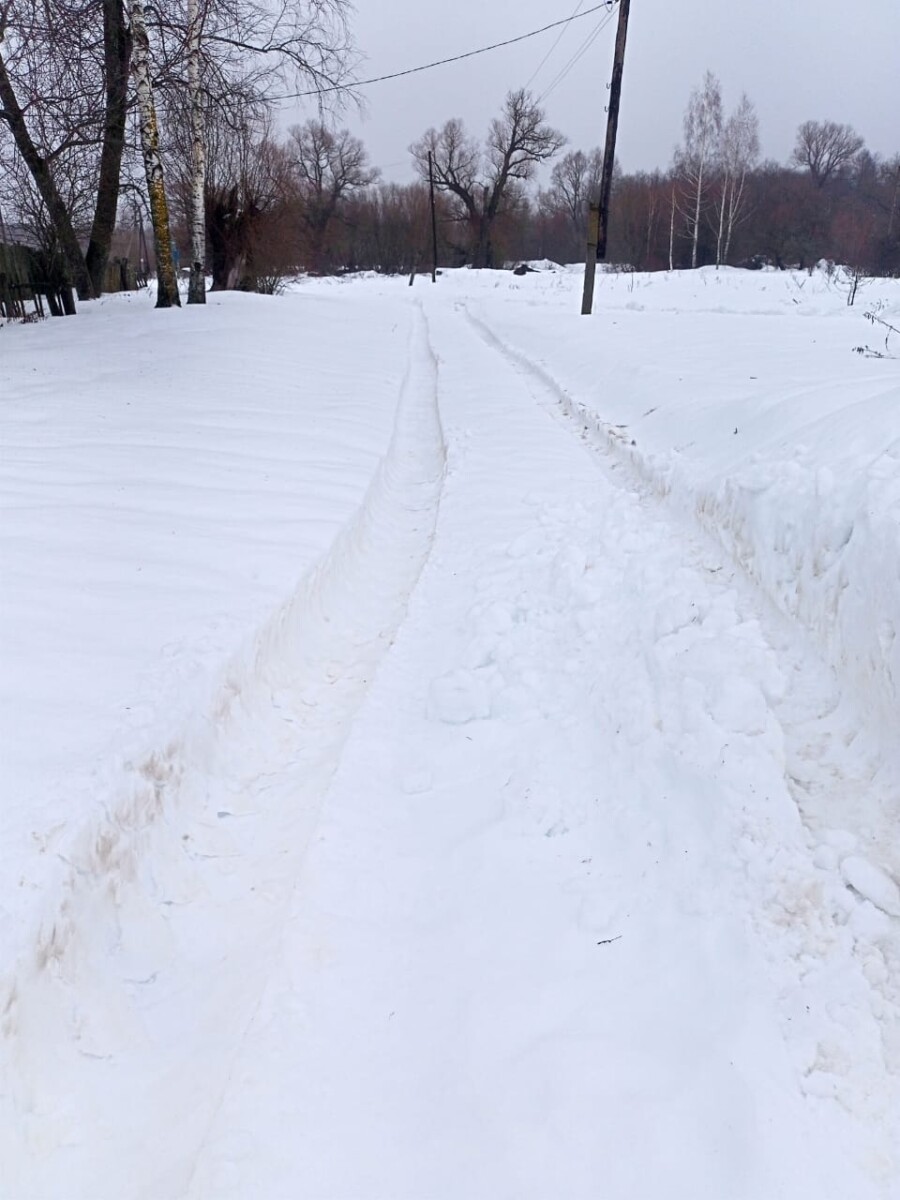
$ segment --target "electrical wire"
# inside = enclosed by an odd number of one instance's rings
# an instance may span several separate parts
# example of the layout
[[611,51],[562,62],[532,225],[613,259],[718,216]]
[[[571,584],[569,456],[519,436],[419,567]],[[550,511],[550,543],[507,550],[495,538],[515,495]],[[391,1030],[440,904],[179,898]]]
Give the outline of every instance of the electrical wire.
[[546,98],[556,89],[583,56],[588,52],[600,35],[609,24],[612,18],[612,9],[609,13],[591,30],[580,45],[540,95],[539,102],[543,103]]
[[589,33],[580,46],[560,70],[548,86],[539,97],[539,103],[543,103],[546,99],[566,77],[571,70],[589,50],[612,19],[614,9],[610,6],[607,14]]
[[[567,31],[568,24],[559,30],[560,31],[524,86],[526,91],[530,86],[556,48]],[[585,0],[579,0],[578,4],[571,15],[570,22],[577,16]]]
[[397,72],[355,82],[351,84],[342,84],[300,92],[288,93],[273,97],[274,101],[317,96],[333,92],[368,86],[375,83],[396,79],[460,61],[527,40],[556,28],[569,25],[574,21],[595,13],[602,9],[606,9],[611,13],[613,0],[604,1],[582,12],[577,12],[569,17],[551,23],[530,32],[467,52]]

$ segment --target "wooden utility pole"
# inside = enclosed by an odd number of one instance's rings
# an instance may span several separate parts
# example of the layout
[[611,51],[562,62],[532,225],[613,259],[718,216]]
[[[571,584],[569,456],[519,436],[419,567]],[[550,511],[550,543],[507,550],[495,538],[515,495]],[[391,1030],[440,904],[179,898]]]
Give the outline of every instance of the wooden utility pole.
[[433,155],[430,149],[428,155],[429,177],[430,206],[431,218],[432,248],[432,283],[436,282],[437,264],[437,237],[435,203],[434,186]]
[[619,0],[619,13],[609,100],[606,140],[602,167],[599,200],[598,205],[591,205],[582,308],[582,315],[589,315],[592,311],[594,284],[597,261],[605,259],[607,243],[609,204],[613,171],[626,40],[630,6],[630,0]]

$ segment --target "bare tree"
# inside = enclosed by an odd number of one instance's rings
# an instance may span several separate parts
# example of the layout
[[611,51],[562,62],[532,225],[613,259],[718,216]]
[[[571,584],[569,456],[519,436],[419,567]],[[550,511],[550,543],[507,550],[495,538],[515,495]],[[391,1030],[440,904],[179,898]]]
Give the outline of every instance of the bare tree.
[[900,206],[900,154],[894,156],[893,160],[886,164],[883,169],[883,178],[890,181],[890,201],[888,205],[887,238],[891,239],[894,235],[895,222]]
[[550,213],[560,212],[564,215],[572,237],[572,246],[583,251],[586,238],[588,208],[590,200],[598,192],[602,163],[602,151],[595,147],[586,154],[580,150],[568,152],[553,168],[549,188],[541,194],[541,205]]
[[807,168],[816,185],[821,188],[857,155],[864,145],[864,139],[849,126],[829,121],[805,121],[798,129],[795,147],[792,154],[792,161],[795,165]]
[[664,264],[666,258],[660,252],[660,234],[664,225],[668,226],[669,180],[658,172],[648,173],[643,172],[627,175],[618,170],[614,173],[613,190],[618,217],[610,236],[607,256],[609,260],[621,264],[627,264],[641,270],[653,269]]
[[143,0],[131,0],[131,22],[134,47],[132,63],[138,100],[141,146],[146,178],[157,271],[157,308],[181,307],[173,256],[164,169],[159,147],[159,131],[154,94],[149,38],[145,16]]
[[693,89],[683,120],[684,144],[676,150],[675,166],[682,183],[680,205],[691,241],[691,267],[697,267],[699,234],[710,175],[718,154],[722,127],[722,107],[720,83],[714,74],[707,71],[701,88]]
[[123,154],[125,150],[130,68],[133,45],[124,0],[102,0],[103,14],[104,88],[104,115],[102,145],[98,167],[96,204],[89,242],[85,258],[95,295],[100,295],[116,222],[119,200]]
[[[54,239],[63,253],[64,270],[82,298],[98,295],[102,288],[119,198],[119,177],[125,138],[131,41],[122,0],[8,0],[0,6],[0,120],[6,125],[43,201]],[[81,192],[91,192],[91,212],[85,223],[66,207],[65,193],[77,172],[82,178]]]
[[202,66],[201,57],[202,26],[199,0],[187,0],[188,82],[188,98],[190,109],[190,132],[191,154],[189,219],[190,249],[190,264],[188,294],[188,304],[204,304],[206,299],[205,263],[206,253],[205,190],[206,186],[206,151],[204,99],[201,83]]
[[728,261],[735,228],[741,219],[745,208],[747,177],[758,159],[760,150],[758,117],[754,106],[745,93],[726,122],[722,131],[719,155],[720,187],[715,207],[716,215],[716,267]]
[[543,111],[530,93],[521,89],[508,93],[501,116],[492,121],[483,151],[465,132],[461,121],[449,120],[439,132],[432,128],[410,149],[421,177],[427,181],[429,173],[429,151],[433,157],[435,186],[453,197],[457,203],[455,218],[468,224],[472,266],[489,267],[494,265],[492,233],[496,220],[516,196],[517,186],[531,178],[537,165],[553,157],[566,141],[563,135],[545,123]]
[[270,105],[277,85],[300,82],[316,90],[341,88],[341,99],[353,95],[346,83],[355,60],[347,22],[349,8],[347,0],[282,0],[274,5],[267,0],[187,0],[187,26],[182,30],[176,20],[164,26],[167,77],[178,81],[186,46],[190,116],[191,176],[188,221],[191,232],[191,276],[188,303],[205,302],[204,229],[206,154],[204,142],[205,110],[215,106],[241,120],[250,109],[256,118]]
[[355,193],[348,202],[343,232],[347,240],[346,262],[363,269],[373,269],[390,274],[409,274],[426,255],[431,237],[429,194],[427,187],[417,182],[409,185],[383,184]]
[[317,270],[323,268],[328,232],[343,202],[352,192],[370,185],[378,178],[379,172],[368,164],[368,156],[363,143],[346,129],[334,130],[320,120],[309,120],[301,126],[293,126],[290,131],[289,153],[300,182],[301,198],[301,217],[308,239],[310,260]]
[[[85,142],[97,136],[98,71],[96,57],[89,54],[82,35],[92,25],[89,12],[83,7],[77,12],[83,23],[82,30],[70,30],[55,6],[7,2],[0,7],[0,116],[10,132],[17,151],[33,179],[62,253],[67,275],[83,299],[92,296],[93,289],[75,226],[65,200],[60,164],[71,165],[73,154],[79,157]],[[67,72],[65,58],[71,59]]]
[[[273,138],[268,118],[248,116],[238,127],[220,116],[209,127],[209,170],[205,201],[207,237],[211,253],[212,290],[257,290],[259,275],[257,265],[267,226],[290,199],[292,179],[289,155]],[[270,276],[269,263],[263,263],[263,273]],[[283,238],[283,228],[279,228],[279,238]]]

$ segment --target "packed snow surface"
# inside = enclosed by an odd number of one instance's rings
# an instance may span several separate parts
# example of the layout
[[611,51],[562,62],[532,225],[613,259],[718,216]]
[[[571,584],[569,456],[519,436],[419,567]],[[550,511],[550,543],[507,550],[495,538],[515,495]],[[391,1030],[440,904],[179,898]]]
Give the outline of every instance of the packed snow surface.
[[852,307],[827,273],[602,274],[592,319],[579,316],[580,277],[545,263],[537,273],[447,271],[436,284],[372,278],[302,282],[286,297],[213,296],[207,308],[157,313],[143,294],[84,305],[77,319],[0,328],[3,799],[0,908],[0,1195],[5,1200],[526,1200],[899,1200],[900,1182],[900,360],[853,353],[878,342],[864,309],[899,323],[900,284],[873,282]]

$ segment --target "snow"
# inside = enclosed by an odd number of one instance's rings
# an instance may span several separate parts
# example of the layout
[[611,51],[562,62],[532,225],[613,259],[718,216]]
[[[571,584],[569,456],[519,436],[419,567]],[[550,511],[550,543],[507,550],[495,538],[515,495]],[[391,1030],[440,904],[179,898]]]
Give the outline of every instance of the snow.
[[[596,311],[608,319],[579,324],[569,320],[579,280],[560,276],[541,290],[542,319],[535,320],[534,282],[496,278],[469,302],[473,316],[483,315],[508,352],[525,356],[531,366],[548,374],[573,412],[620,447],[649,483],[697,516],[781,608],[814,633],[829,659],[854,686],[869,715],[890,725],[900,703],[900,588],[900,540],[896,534],[900,513],[900,432],[896,418],[900,393],[897,366],[850,354],[854,346],[877,341],[860,313],[883,302],[882,316],[895,324],[900,311],[900,290],[894,281],[874,281],[852,310],[828,273],[748,272],[708,269],[659,275],[604,274],[598,279]],[[502,288],[502,303],[490,303],[486,297]]]
[[[283,298],[220,296],[205,310],[155,314],[144,296],[85,306],[76,321],[2,329],[2,338],[4,747],[0,1125],[4,1196],[85,1198],[330,1198],[663,1197],[709,1200],[895,1200],[900,1194],[900,766],[897,756],[900,602],[900,364],[852,354],[869,329],[824,275],[705,271],[657,277],[602,274],[593,319],[580,318],[577,274],[446,271],[436,285],[375,278],[305,281]],[[900,311],[900,285],[872,284],[888,313]]]
[[886,873],[859,856],[850,855],[841,862],[841,872],[844,879],[851,887],[875,906],[891,916],[900,918],[900,888]]

